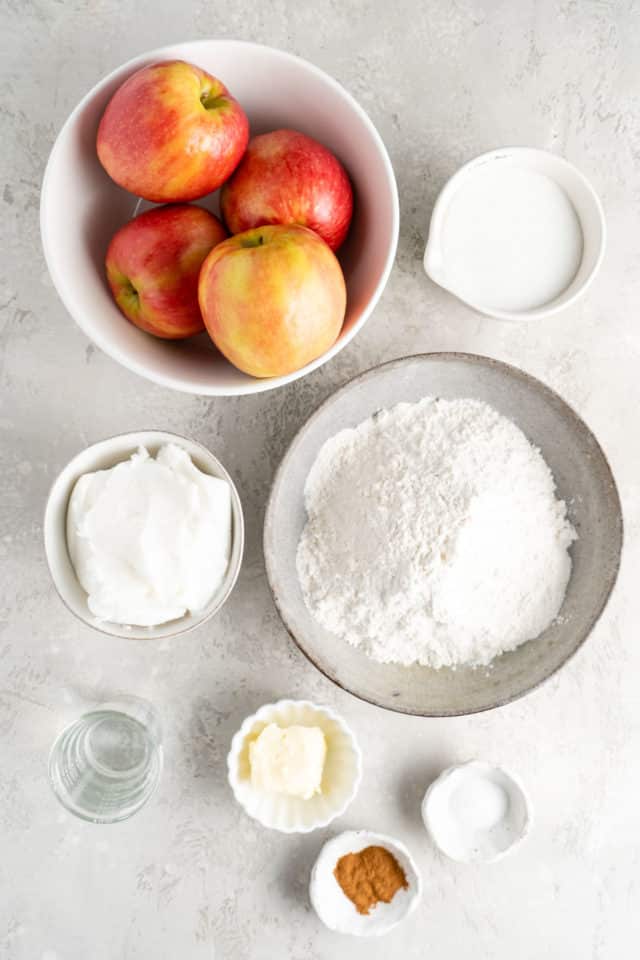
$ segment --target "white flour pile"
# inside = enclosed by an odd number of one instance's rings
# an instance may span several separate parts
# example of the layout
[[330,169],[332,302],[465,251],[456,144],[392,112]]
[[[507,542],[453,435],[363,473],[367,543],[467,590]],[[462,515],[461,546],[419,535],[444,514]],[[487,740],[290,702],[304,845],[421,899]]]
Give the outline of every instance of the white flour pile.
[[356,428],[341,431],[323,445],[306,482],[305,497],[308,519],[297,550],[297,570],[308,610],[327,630],[360,648],[377,661],[409,664],[416,661],[433,667],[488,664],[495,656],[538,636],[559,613],[572,567],[568,549],[576,535],[566,516],[565,502],[556,499],[553,476],[541,455],[514,424],[480,401],[424,399],[416,404],[403,403],[367,419]]

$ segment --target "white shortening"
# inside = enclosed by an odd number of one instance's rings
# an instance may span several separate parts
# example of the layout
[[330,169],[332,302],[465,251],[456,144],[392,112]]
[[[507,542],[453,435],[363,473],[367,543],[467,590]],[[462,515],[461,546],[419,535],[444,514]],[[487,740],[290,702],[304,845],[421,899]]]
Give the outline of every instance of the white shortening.
[[67,544],[76,575],[88,595],[88,606],[96,618],[122,624],[150,626],[168,622],[204,608],[224,579],[229,561],[231,542],[231,501],[229,484],[225,480],[202,473],[182,448],[170,443],[159,450],[154,460],[144,448],[113,468],[83,475],[77,482],[71,495],[67,517]]

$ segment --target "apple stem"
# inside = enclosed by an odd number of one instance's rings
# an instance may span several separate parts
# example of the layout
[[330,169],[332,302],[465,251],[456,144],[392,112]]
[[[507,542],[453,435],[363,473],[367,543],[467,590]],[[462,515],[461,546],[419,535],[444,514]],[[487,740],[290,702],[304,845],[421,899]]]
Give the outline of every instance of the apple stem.
[[202,93],[200,99],[200,100],[205,110],[211,110],[216,109],[225,105],[227,101],[224,96],[216,95],[211,96],[211,90],[207,90]]
[[264,235],[258,235],[257,237],[247,238],[242,240],[242,246],[246,248],[256,247],[264,244]]

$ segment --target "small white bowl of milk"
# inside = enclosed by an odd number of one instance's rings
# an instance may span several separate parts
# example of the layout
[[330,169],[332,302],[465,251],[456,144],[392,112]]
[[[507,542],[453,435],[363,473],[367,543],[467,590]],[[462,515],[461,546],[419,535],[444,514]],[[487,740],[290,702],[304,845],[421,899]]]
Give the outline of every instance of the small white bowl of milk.
[[477,157],[462,167],[444,186],[434,206],[424,260],[425,271],[432,280],[481,313],[505,320],[534,319],[549,316],[572,304],[590,285],[602,262],[606,240],[606,226],[601,202],[586,177],[564,158],[543,150],[518,147],[495,150]]

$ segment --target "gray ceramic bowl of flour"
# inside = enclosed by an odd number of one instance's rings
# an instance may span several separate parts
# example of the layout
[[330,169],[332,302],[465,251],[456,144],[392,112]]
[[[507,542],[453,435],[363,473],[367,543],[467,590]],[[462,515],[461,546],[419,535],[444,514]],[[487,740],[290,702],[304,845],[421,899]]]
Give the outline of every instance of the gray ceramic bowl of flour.
[[[557,394],[529,375],[492,359],[466,354],[440,353],[414,356],[385,363],[355,378],[329,398],[310,418],[292,442],[276,474],[266,514],[264,544],[267,572],[274,599],[284,624],[302,651],[318,669],[348,692],[382,707],[414,715],[443,716],[470,714],[506,704],[533,690],[563,666],[584,642],[602,612],[616,580],[622,547],[623,529],[620,502],[610,467],[595,437],[580,418]],[[296,550],[306,518],[303,495],[306,478],[322,445],[339,430],[355,426],[378,410],[405,401],[414,403],[427,395],[447,399],[470,398],[486,402],[517,425],[535,446],[539,447],[554,476],[559,497],[567,502],[569,517],[579,536],[571,548],[572,573],[560,615],[540,637],[496,658],[488,668],[435,668],[378,663],[327,631],[312,618],[304,602],[296,570]]]

